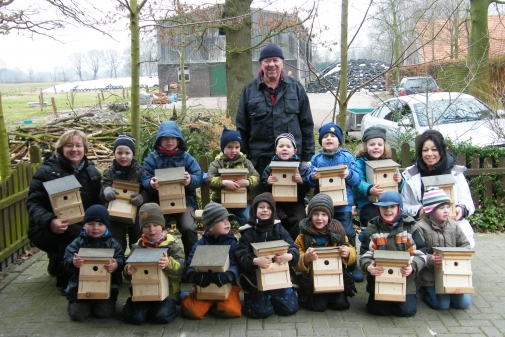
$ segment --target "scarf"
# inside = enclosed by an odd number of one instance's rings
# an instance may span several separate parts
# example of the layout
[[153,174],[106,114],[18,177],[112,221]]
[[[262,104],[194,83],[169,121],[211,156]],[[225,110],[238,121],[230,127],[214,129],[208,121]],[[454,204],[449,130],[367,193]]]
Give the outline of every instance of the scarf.
[[146,238],[144,234],[142,234],[141,238],[142,242],[142,246],[148,248],[158,248],[160,244],[166,240],[166,235],[167,235],[165,231],[163,231],[161,237],[155,241],[150,241]]
[[[430,176],[440,175],[445,174],[451,174],[452,169],[456,164],[456,156],[452,153],[448,152],[446,156],[439,161],[433,168],[429,169],[423,159],[421,158],[417,160],[416,164],[419,170],[421,177]],[[421,179],[421,199],[424,195],[424,185]]]
[[165,149],[160,145],[159,144],[158,149],[159,151],[164,154],[168,156],[173,156],[179,153],[180,152],[179,148],[175,148],[174,150],[169,151]]
[[129,166],[121,166],[114,158],[112,165],[112,169],[116,176],[124,176],[124,179],[127,179],[129,171],[134,166],[135,160],[134,158]]
[[300,221],[299,225],[301,234],[304,234],[304,242],[305,248],[313,247],[314,246],[318,246],[313,237],[327,237],[326,244],[327,242],[327,246],[336,246],[341,245],[345,243],[345,231],[342,225],[336,219],[332,219],[326,226],[321,229],[318,229],[314,227],[309,217]]
[[74,171],[74,175],[78,175],[79,173],[83,168],[85,164],[85,161],[83,157],[83,159],[77,166],[73,166],[72,164],[72,167]]
[[336,155],[340,148],[336,150],[337,151],[331,152],[327,151],[324,149],[321,150],[321,154],[325,157],[330,158],[328,159],[333,159],[335,155]]
[[270,219],[263,220],[250,218],[247,223],[253,227],[256,231],[261,233],[265,233],[271,230],[273,227],[275,223],[274,219],[275,215],[273,213]]

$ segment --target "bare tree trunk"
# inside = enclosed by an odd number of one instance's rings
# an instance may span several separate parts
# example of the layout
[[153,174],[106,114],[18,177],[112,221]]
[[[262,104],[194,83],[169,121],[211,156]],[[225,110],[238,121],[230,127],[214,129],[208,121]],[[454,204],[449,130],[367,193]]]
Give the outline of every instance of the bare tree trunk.
[[[237,111],[241,93],[242,90],[247,83],[252,80],[252,53],[250,49],[251,45],[251,30],[252,24],[250,16],[246,16],[239,22],[225,28],[226,36],[226,67],[227,89],[227,115],[231,120],[235,121]],[[224,13],[225,17],[236,17],[247,13],[250,9],[252,0],[225,0]]]
[[187,112],[186,91],[185,71],[184,67],[185,63],[185,48],[186,50],[185,36],[182,32],[181,36],[180,59],[180,63],[181,85],[181,119],[182,121],[185,117]]
[[470,69],[468,81],[469,81],[469,90],[471,94],[486,101],[491,93],[490,83],[489,62],[489,46],[488,23],[487,15],[489,5],[495,0],[470,0],[470,10],[471,24],[469,40],[469,51],[468,58]]
[[348,0],[342,0],[341,9],[341,48],[340,46],[341,54],[341,66],[339,84],[339,106],[338,123],[345,135],[346,129],[346,124],[347,106],[348,102],[347,98],[348,70]]
[[12,172],[10,162],[10,155],[8,135],[6,130],[2,104],[2,97],[0,92],[0,181],[5,181],[6,178],[11,175]]

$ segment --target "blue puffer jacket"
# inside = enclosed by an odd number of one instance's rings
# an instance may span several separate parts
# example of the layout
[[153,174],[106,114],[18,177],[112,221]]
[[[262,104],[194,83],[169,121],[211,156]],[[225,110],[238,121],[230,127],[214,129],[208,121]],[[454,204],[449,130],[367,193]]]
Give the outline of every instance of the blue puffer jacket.
[[[144,174],[142,178],[142,183],[145,189],[154,196],[155,201],[158,196],[157,191],[151,188],[150,181],[154,175],[155,169],[160,169],[178,167],[184,167],[185,171],[189,173],[191,177],[191,181],[189,185],[185,187],[186,206],[190,207],[197,208],[196,195],[196,188],[201,187],[202,177],[201,169],[198,163],[187,151],[187,145],[181,132],[177,124],[172,121],[166,121],[161,123],[157,134],[155,143],[153,146],[154,150],[146,159],[143,164],[144,170]],[[169,156],[157,150],[162,137],[172,137],[180,139],[178,147],[180,151],[177,155]]]
[[[366,171],[366,162],[370,160],[365,156],[356,158],[356,167],[361,176],[359,185],[353,187],[353,195],[357,203],[358,212],[360,212],[363,207],[368,204],[373,203],[368,198],[368,191],[373,185],[367,182]],[[402,181],[398,186],[398,190],[400,193],[405,181],[402,176]],[[399,174],[401,172],[398,170]]]
[[239,273],[238,265],[235,260],[235,251],[237,247],[237,240],[231,230],[227,235],[221,235],[216,238],[208,233],[204,233],[202,237],[193,247],[189,255],[188,254],[186,276],[195,271],[194,267],[190,266],[196,250],[197,246],[204,245],[230,245],[229,256],[229,263],[230,267],[227,271],[233,272],[234,278],[234,282],[238,279]]
[[356,167],[356,162],[354,156],[349,152],[341,148],[340,147],[332,158],[331,158],[324,154],[324,149],[319,153],[314,155],[311,160],[311,164],[308,180],[309,185],[311,188],[315,188],[315,194],[319,193],[319,184],[318,180],[314,180],[309,176],[318,168],[323,167],[336,166],[342,164],[347,165],[349,172],[349,176],[345,179],[346,185],[346,190],[348,205],[342,206],[338,206],[334,208],[335,212],[352,212],[353,198],[352,188],[360,183],[361,176]]

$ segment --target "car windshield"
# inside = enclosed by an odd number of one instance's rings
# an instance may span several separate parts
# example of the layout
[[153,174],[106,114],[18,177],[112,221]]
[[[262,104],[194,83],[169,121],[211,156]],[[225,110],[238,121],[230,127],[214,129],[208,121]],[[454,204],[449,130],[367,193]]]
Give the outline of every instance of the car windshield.
[[405,87],[408,88],[424,88],[424,89],[432,86],[433,85],[433,81],[432,79],[420,78],[418,79],[411,79],[407,81]]
[[489,108],[479,101],[473,98],[457,98],[459,99],[431,101],[429,103],[428,109],[426,109],[426,104],[422,103],[414,104],[414,109],[419,121],[419,126],[425,126],[447,124],[481,120],[491,118],[493,117],[493,113]]

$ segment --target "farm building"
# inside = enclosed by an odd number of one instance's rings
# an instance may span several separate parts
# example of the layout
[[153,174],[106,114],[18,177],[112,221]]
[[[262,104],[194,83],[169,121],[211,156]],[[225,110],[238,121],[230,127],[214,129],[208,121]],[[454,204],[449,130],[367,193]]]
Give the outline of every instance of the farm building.
[[[160,29],[158,31],[158,69],[159,85],[161,90],[167,91],[170,83],[180,83],[182,73],[184,73],[186,84],[186,92],[188,96],[193,97],[226,96],[227,89],[226,70],[226,36],[224,30],[217,28],[202,29],[198,32],[193,31],[170,38],[163,37]],[[309,82],[309,74],[306,59],[310,61],[312,54],[310,41],[308,46],[309,52],[305,52],[307,45],[306,40],[300,40],[293,29],[289,29],[271,38],[269,42],[278,44],[283,50],[284,58],[284,72],[292,71],[292,76],[303,84]],[[255,31],[258,21],[268,20],[273,21],[284,17],[284,13],[251,9],[253,26],[251,45],[257,45],[262,39]],[[262,46],[252,51],[252,73],[255,77],[259,70],[258,59]],[[181,47],[184,43],[186,46],[184,52],[184,71],[180,70]],[[172,26],[174,21],[169,19],[161,23],[166,27]],[[217,6],[212,6],[208,13],[221,13],[216,10]]]

